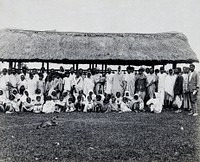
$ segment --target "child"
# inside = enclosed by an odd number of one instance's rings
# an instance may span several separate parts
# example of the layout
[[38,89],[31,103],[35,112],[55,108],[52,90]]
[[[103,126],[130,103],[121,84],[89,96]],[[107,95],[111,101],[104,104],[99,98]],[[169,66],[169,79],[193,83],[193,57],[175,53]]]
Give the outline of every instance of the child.
[[3,92],[3,90],[0,90],[0,112],[4,112],[4,105],[6,104],[7,100],[6,101],[6,96]]
[[120,110],[120,106],[122,102],[121,92],[120,94],[120,92],[116,92],[116,101],[118,108],[118,110]]
[[18,112],[19,111],[19,107],[17,102],[15,100],[15,96],[11,94],[9,97],[9,99],[6,104],[5,112],[8,113]]
[[22,111],[28,112],[32,112],[33,110],[34,105],[30,97],[27,97],[26,100],[26,102],[22,103]]
[[118,105],[117,105],[115,96],[112,96],[111,99],[111,108],[112,106],[111,111],[118,111]]
[[124,97],[128,98],[130,101],[133,100],[133,97],[131,96],[129,91],[125,91],[125,93]]
[[103,104],[102,100],[101,95],[96,95],[96,101],[94,102],[94,106],[93,111],[96,112],[101,112],[103,108]]
[[130,107],[132,110],[133,111],[137,112],[145,110],[144,109],[144,103],[142,99],[140,98],[139,94],[135,94],[132,101],[130,103]]
[[43,105],[44,101],[42,100],[41,96],[36,96],[36,99],[34,103],[33,110],[34,113],[40,113],[42,110]]
[[42,112],[47,113],[53,113],[55,110],[55,103],[52,99],[51,96],[47,96],[46,99],[46,101],[44,105],[43,104],[43,108]]
[[15,101],[19,102],[17,101],[19,101],[21,97],[17,90],[18,89],[14,89],[13,88],[12,93],[15,97]]
[[55,90],[54,89],[51,93],[51,95],[50,95],[52,100],[58,100],[57,94]]
[[94,91],[89,91],[88,97],[89,95],[92,99],[92,101],[95,101],[96,99],[96,95],[92,92]]
[[123,96],[127,99],[127,103],[125,104],[127,104],[130,109],[132,105],[131,104],[131,103],[133,99],[133,97],[131,96],[129,91],[125,91],[125,95]]
[[70,92],[68,91],[64,92],[63,91],[62,97],[63,95],[63,101],[65,104],[66,106],[68,103],[69,98],[71,98]]
[[71,98],[69,98],[67,103],[66,106],[66,112],[73,112],[75,109],[74,102],[73,104],[73,99]]
[[23,111],[22,105],[26,102],[27,97],[29,97],[29,95],[28,91],[25,90],[23,93],[23,94],[20,99],[19,103],[20,105],[21,111]]
[[87,96],[86,100],[86,104],[84,110],[84,112],[91,112],[93,108],[94,104],[91,96]]
[[85,103],[86,99],[86,97],[84,93],[83,94],[83,90],[80,90],[79,93],[80,96],[81,94],[82,98],[82,102]]
[[22,97],[24,93],[25,89],[26,88],[22,85],[19,90],[19,95]]
[[105,113],[110,112],[111,112],[112,108],[112,106],[110,102],[111,98],[111,95],[110,94],[106,94],[103,102],[103,112],[107,112]]
[[152,99],[148,100],[146,104],[147,104],[150,109],[150,112],[159,113],[161,113],[163,106],[159,96],[158,97],[158,93],[154,93],[154,95]]
[[130,112],[131,110],[128,105],[128,103],[127,105],[128,99],[125,97],[124,96],[120,105],[119,113],[126,112]]
[[18,87],[18,91],[22,86],[25,87],[27,89],[28,88],[27,84],[27,80],[26,80],[24,75],[23,74],[20,76],[20,80],[17,87]]
[[105,98],[104,94],[103,96],[103,92],[100,88],[100,90],[98,90],[98,93],[101,97],[101,101],[103,102]]
[[64,97],[62,96],[61,95],[59,100],[55,100],[54,103],[55,101],[55,112],[59,113],[59,112],[63,111],[67,111],[65,109],[66,102],[65,104]]
[[75,107],[76,111],[82,112],[84,109],[85,105],[82,100],[82,95],[78,95],[76,103],[75,102]]

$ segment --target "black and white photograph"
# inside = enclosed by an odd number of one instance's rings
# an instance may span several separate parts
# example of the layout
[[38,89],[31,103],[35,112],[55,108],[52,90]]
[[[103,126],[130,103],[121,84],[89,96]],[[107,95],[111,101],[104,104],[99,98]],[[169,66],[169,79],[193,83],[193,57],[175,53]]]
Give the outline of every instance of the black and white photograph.
[[200,77],[200,0],[0,0],[0,162],[200,162]]

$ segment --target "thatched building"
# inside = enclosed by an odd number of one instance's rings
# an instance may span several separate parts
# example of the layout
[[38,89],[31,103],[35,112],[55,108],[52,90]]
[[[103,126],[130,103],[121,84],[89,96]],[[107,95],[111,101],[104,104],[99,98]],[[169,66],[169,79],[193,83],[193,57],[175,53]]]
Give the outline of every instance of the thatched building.
[[86,33],[45,31],[16,30],[18,29],[6,29],[4,30],[0,30],[0,61],[29,62],[33,62],[37,61],[42,62],[68,63],[73,64],[110,64],[115,65],[119,64],[136,65],[160,65],[170,63],[174,64],[179,63],[186,63],[199,62],[196,55],[191,48],[185,35],[181,33],[166,33],[148,34],[126,33]]

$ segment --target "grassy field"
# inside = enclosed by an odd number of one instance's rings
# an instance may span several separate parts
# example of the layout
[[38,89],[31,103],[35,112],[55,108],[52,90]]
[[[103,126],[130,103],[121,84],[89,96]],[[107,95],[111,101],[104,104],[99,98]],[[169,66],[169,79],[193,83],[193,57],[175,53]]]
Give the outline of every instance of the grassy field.
[[[14,114],[0,114],[0,161],[13,161],[17,162],[28,161],[102,161],[155,161],[172,161],[189,162],[200,161],[198,156],[200,148],[198,132],[200,123],[197,117],[187,116],[186,112],[180,114],[176,114],[171,111],[166,111],[161,114],[143,113],[109,113],[105,114],[97,113],[74,113],[46,114],[34,114],[30,113]],[[37,129],[37,126],[43,121],[50,119],[55,116],[58,116],[58,125],[50,127]]]

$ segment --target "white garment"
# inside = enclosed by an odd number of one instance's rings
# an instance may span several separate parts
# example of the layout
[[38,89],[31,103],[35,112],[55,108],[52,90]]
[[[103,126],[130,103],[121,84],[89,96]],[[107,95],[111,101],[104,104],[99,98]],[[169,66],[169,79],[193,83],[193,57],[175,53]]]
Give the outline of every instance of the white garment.
[[155,74],[150,74],[146,75],[146,76],[148,84],[152,83],[156,81],[156,77]]
[[161,113],[162,111],[163,106],[161,102],[160,103],[160,98],[150,98],[152,99],[148,100],[146,104],[150,107],[150,111],[156,113]]
[[29,96],[32,97],[35,93],[35,91],[37,87],[37,81],[34,79],[28,79],[27,82],[27,89],[29,93]]
[[47,76],[47,73],[45,71],[43,74],[43,78],[44,82]]
[[84,86],[83,90],[85,95],[87,95],[91,90],[93,93],[94,87],[94,82],[92,78],[86,78],[84,79],[83,88]]
[[64,88],[64,92],[72,90],[71,89],[71,81],[70,77],[64,77],[63,80]]
[[31,101],[29,104],[26,100],[23,104],[22,102],[22,106],[25,110],[30,111],[34,110],[33,109],[34,103]]
[[174,106],[175,104],[178,108],[179,109],[180,109],[183,103],[183,98],[182,97],[180,98],[177,94],[173,103]]
[[26,90],[28,87],[27,82],[28,81],[24,79],[23,81],[21,80],[19,81],[18,86],[18,90],[20,90],[20,87],[23,86],[24,86]]
[[125,74],[125,80],[127,85],[126,86],[126,90],[130,92],[130,96],[132,96],[133,98],[135,91],[135,83],[136,77],[135,79],[135,74],[132,73],[128,74],[129,73]]
[[17,87],[17,80],[15,75],[11,74],[10,76],[9,74],[9,81],[13,87]]
[[90,101],[90,103],[87,99],[83,112],[87,112],[88,110],[92,110],[94,106],[94,105],[93,101]]
[[0,104],[2,104],[2,105],[7,102],[7,99],[5,93],[2,95],[0,95]]
[[35,79],[36,83],[39,79],[39,75],[37,74],[35,74],[33,78],[34,79]]
[[126,104],[127,103],[121,102],[120,107],[120,112],[130,112],[132,110],[129,108],[128,107]]
[[82,77],[77,78],[75,77],[72,81],[72,85],[74,85],[77,92],[77,93],[81,90],[83,90],[83,81]]
[[2,75],[0,78],[0,89],[5,90],[9,89],[8,88],[7,84],[9,81],[9,75]]
[[170,96],[171,95],[172,98],[174,95],[174,86],[176,78],[176,76],[174,75],[167,75],[165,79],[164,88],[166,93],[167,92]]
[[24,73],[20,74],[20,78],[21,76],[22,75],[26,76],[25,77],[25,80],[28,80],[29,78],[29,74],[27,72],[26,75],[22,74]]
[[112,74],[106,74],[106,87],[105,91],[107,94],[111,94],[112,89],[113,79],[114,74],[110,73]]
[[41,94],[44,94],[45,88],[45,84],[44,80],[38,80],[36,84],[37,84],[37,87],[36,88],[41,90]]
[[43,105],[43,109],[42,112],[47,113],[53,113],[55,110],[55,102],[53,100],[50,100],[46,101],[47,102]]
[[160,98],[160,102],[161,100],[162,105],[164,105],[164,100],[165,92],[164,94],[165,90],[165,81],[167,74],[165,73],[161,74],[160,72],[158,75],[159,79],[158,77],[158,91]]
[[193,73],[194,72],[190,72],[189,75],[189,81],[191,81]]
[[73,81],[76,76],[75,74],[70,74],[69,78],[70,80],[70,85],[72,88],[73,82]]

